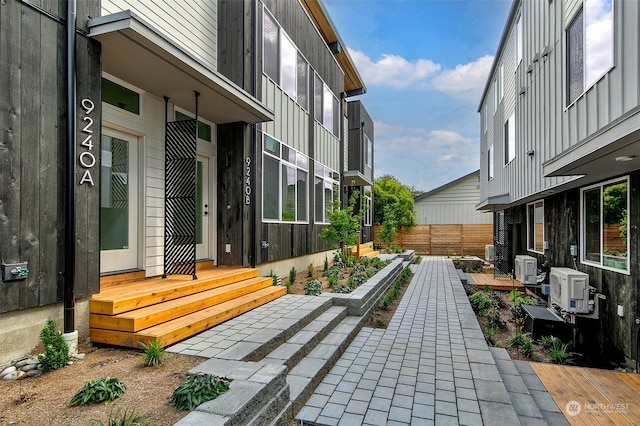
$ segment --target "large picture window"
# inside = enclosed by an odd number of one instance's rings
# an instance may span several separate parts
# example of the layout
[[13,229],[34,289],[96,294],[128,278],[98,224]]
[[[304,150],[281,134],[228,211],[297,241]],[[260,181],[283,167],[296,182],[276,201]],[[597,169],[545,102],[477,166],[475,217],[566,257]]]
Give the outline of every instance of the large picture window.
[[308,63],[293,43],[271,15],[265,10],[263,16],[263,72],[277,84],[293,99],[304,109],[308,109]]
[[527,205],[527,228],[528,233],[527,238],[527,244],[528,250],[541,253],[544,253],[544,201],[541,200]]
[[583,6],[567,27],[565,36],[567,49],[566,64],[566,89],[567,105],[571,104],[613,66],[613,0],[584,0]]
[[340,118],[339,104],[338,100],[330,89],[316,73],[314,79],[314,118],[337,137],[339,137],[339,116]]
[[327,212],[331,210],[333,201],[338,199],[339,194],[338,190],[339,186],[338,173],[325,166],[317,162],[315,164],[315,178],[314,182],[315,188],[315,223],[329,223]]
[[264,135],[263,144],[263,220],[268,221],[297,222],[308,222],[308,158],[303,154],[279,142],[270,136]]
[[617,271],[629,272],[629,242],[627,236],[627,227],[629,215],[629,202],[628,177],[623,178],[588,187],[581,190],[581,214],[582,262]]

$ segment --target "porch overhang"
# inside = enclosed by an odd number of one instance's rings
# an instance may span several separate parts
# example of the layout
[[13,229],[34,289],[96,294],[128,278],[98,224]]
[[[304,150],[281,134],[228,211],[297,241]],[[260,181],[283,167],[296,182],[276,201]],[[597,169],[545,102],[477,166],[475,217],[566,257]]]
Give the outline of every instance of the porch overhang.
[[509,194],[501,194],[503,195],[491,196],[482,201],[475,206],[477,210],[481,210],[494,212],[504,210],[511,207],[511,198]]
[[102,65],[104,71],[148,92],[158,96],[167,96],[173,104],[192,112],[194,106],[194,91],[200,92],[199,116],[217,124],[236,122],[256,123],[274,120],[274,113],[249,94],[222,75],[204,65],[173,41],[165,37],[161,32],[129,10],[120,12],[92,19],[88,22],[89,36],[102,43]]
[[372,181],[365,176],[358,170],[350,170],[343,173],[344,184],[348,187],[353,186],[371,186],[373,185]]
[[581,184],[587,184],[603,180],[640,169],[640,109],[637,108],[619,119],[614,121],[589,138],[565,151],[543,164],[543,173],[544,177],[565,176],[582,176]]

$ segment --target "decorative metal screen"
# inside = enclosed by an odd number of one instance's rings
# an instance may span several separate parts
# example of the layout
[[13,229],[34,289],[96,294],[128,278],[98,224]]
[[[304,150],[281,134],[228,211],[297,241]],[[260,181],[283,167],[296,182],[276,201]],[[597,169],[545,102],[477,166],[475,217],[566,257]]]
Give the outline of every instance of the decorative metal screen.
[[513,266],[512,257],[513,259],[511,243],[513,219],[509,210],[494,213],[494,248],[495,252],[494,269],[494,277],[507,277],[511,276]]
[[193,119],[166,123],[165,181],[165,254],[164,277],[168,274],[177,274],[192,275],[196,280],[196,146],[197,142],[196,135],[197,120]]

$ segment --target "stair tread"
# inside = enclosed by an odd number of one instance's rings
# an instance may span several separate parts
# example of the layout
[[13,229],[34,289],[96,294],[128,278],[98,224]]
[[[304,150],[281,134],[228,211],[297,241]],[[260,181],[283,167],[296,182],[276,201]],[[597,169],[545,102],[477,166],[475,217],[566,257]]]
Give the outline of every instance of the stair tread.
[[167,315],[180,316],[187,315],[196,311],[216,305],[241,296],[247,292],[256,290],[272,285],[270,277],[256,277],[192,294],[153,305],[114,315],[90,314],[90,326],[96,328],[102,328],[125,331],[137,331],[166,321]]

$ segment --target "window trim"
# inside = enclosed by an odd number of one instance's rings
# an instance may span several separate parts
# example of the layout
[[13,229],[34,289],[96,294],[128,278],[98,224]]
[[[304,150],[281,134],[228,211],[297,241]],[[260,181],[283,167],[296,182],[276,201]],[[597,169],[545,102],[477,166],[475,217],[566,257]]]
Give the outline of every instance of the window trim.
[[[603,264],[604,251],[603,224],[604,217],[603,212],[603,188],[608,185],[614,183],[621,183],[624,181],[627,185],[627,224],[631,216],[630,211],[631,206],[630,193],[630,175],[625,175],[580,188],[580,210],[579,214],[580,226],[580,260],[581,264],[595,267],[601,269],[628,275],[630,275],[630,267],[631,260],[629,255],[631,246],[630,243],[630,238],[627,238],[627,243],[626,270],[614,268]],[[584,193],[595,188],[599,188],[600,192],[599,207],[600,207],[599,216],[600,221],[599,225],[600,233],[600,263],[585,259],[586,249],[586,241],[585,234],[586,230],[585,221],[585,217]]]
[[108,73],[103,71],[101,74],[101,79],[105,79],[109,81],[125,88],[138,94],[139,112],[137,114],[102,100],[102,92],[100,98],[100,102],[104,105],[114,108],[119,112],[123,112],[137,118],[144,118],[144,99],[143,94],[145,91],[123,80]]
[[494,177],[495,173],[494,160],[494,146],[493,142],[492,142],[488,144],[487,151],[487,175],[488,177],[487,181],[491,181]]
[[[314,87],[313,91],[314,97],[314,107],[315,109],[316,89],[315,84],[321,81],[322,85],[320,93],[322,114],[321,112],[322,121],[319,121],[317,116],[318,112],[314,110],[314,120],[323,126],[328,131],[337,138],[340,138],[340,119],[341,115],[339,99],[318,73],[314,69]],[[331,104],[333,113],[329,124],[332,127],[336,126],[336,130],[331,128],[325,122],[325,104],[326,98],[325,93],[327,92],[331,94]]]
[[[546,231],[545,230],[544,199],[540,199],[530,203],[526,204],[527,212],[527,251],[535,253],[544,254],[545,235]],[[536,239],[532,242],[530,238],[531,233],[529,227],[531,223],[535,224],[535,210],[537,204],[541,204],[542,212],[542,251],[536,249]],[[530,217],[529,212],[529,207],[533,205],[534,213],[533,211],[534,217],[532,218]],[[534,230],[534,236],[536,235]]]

